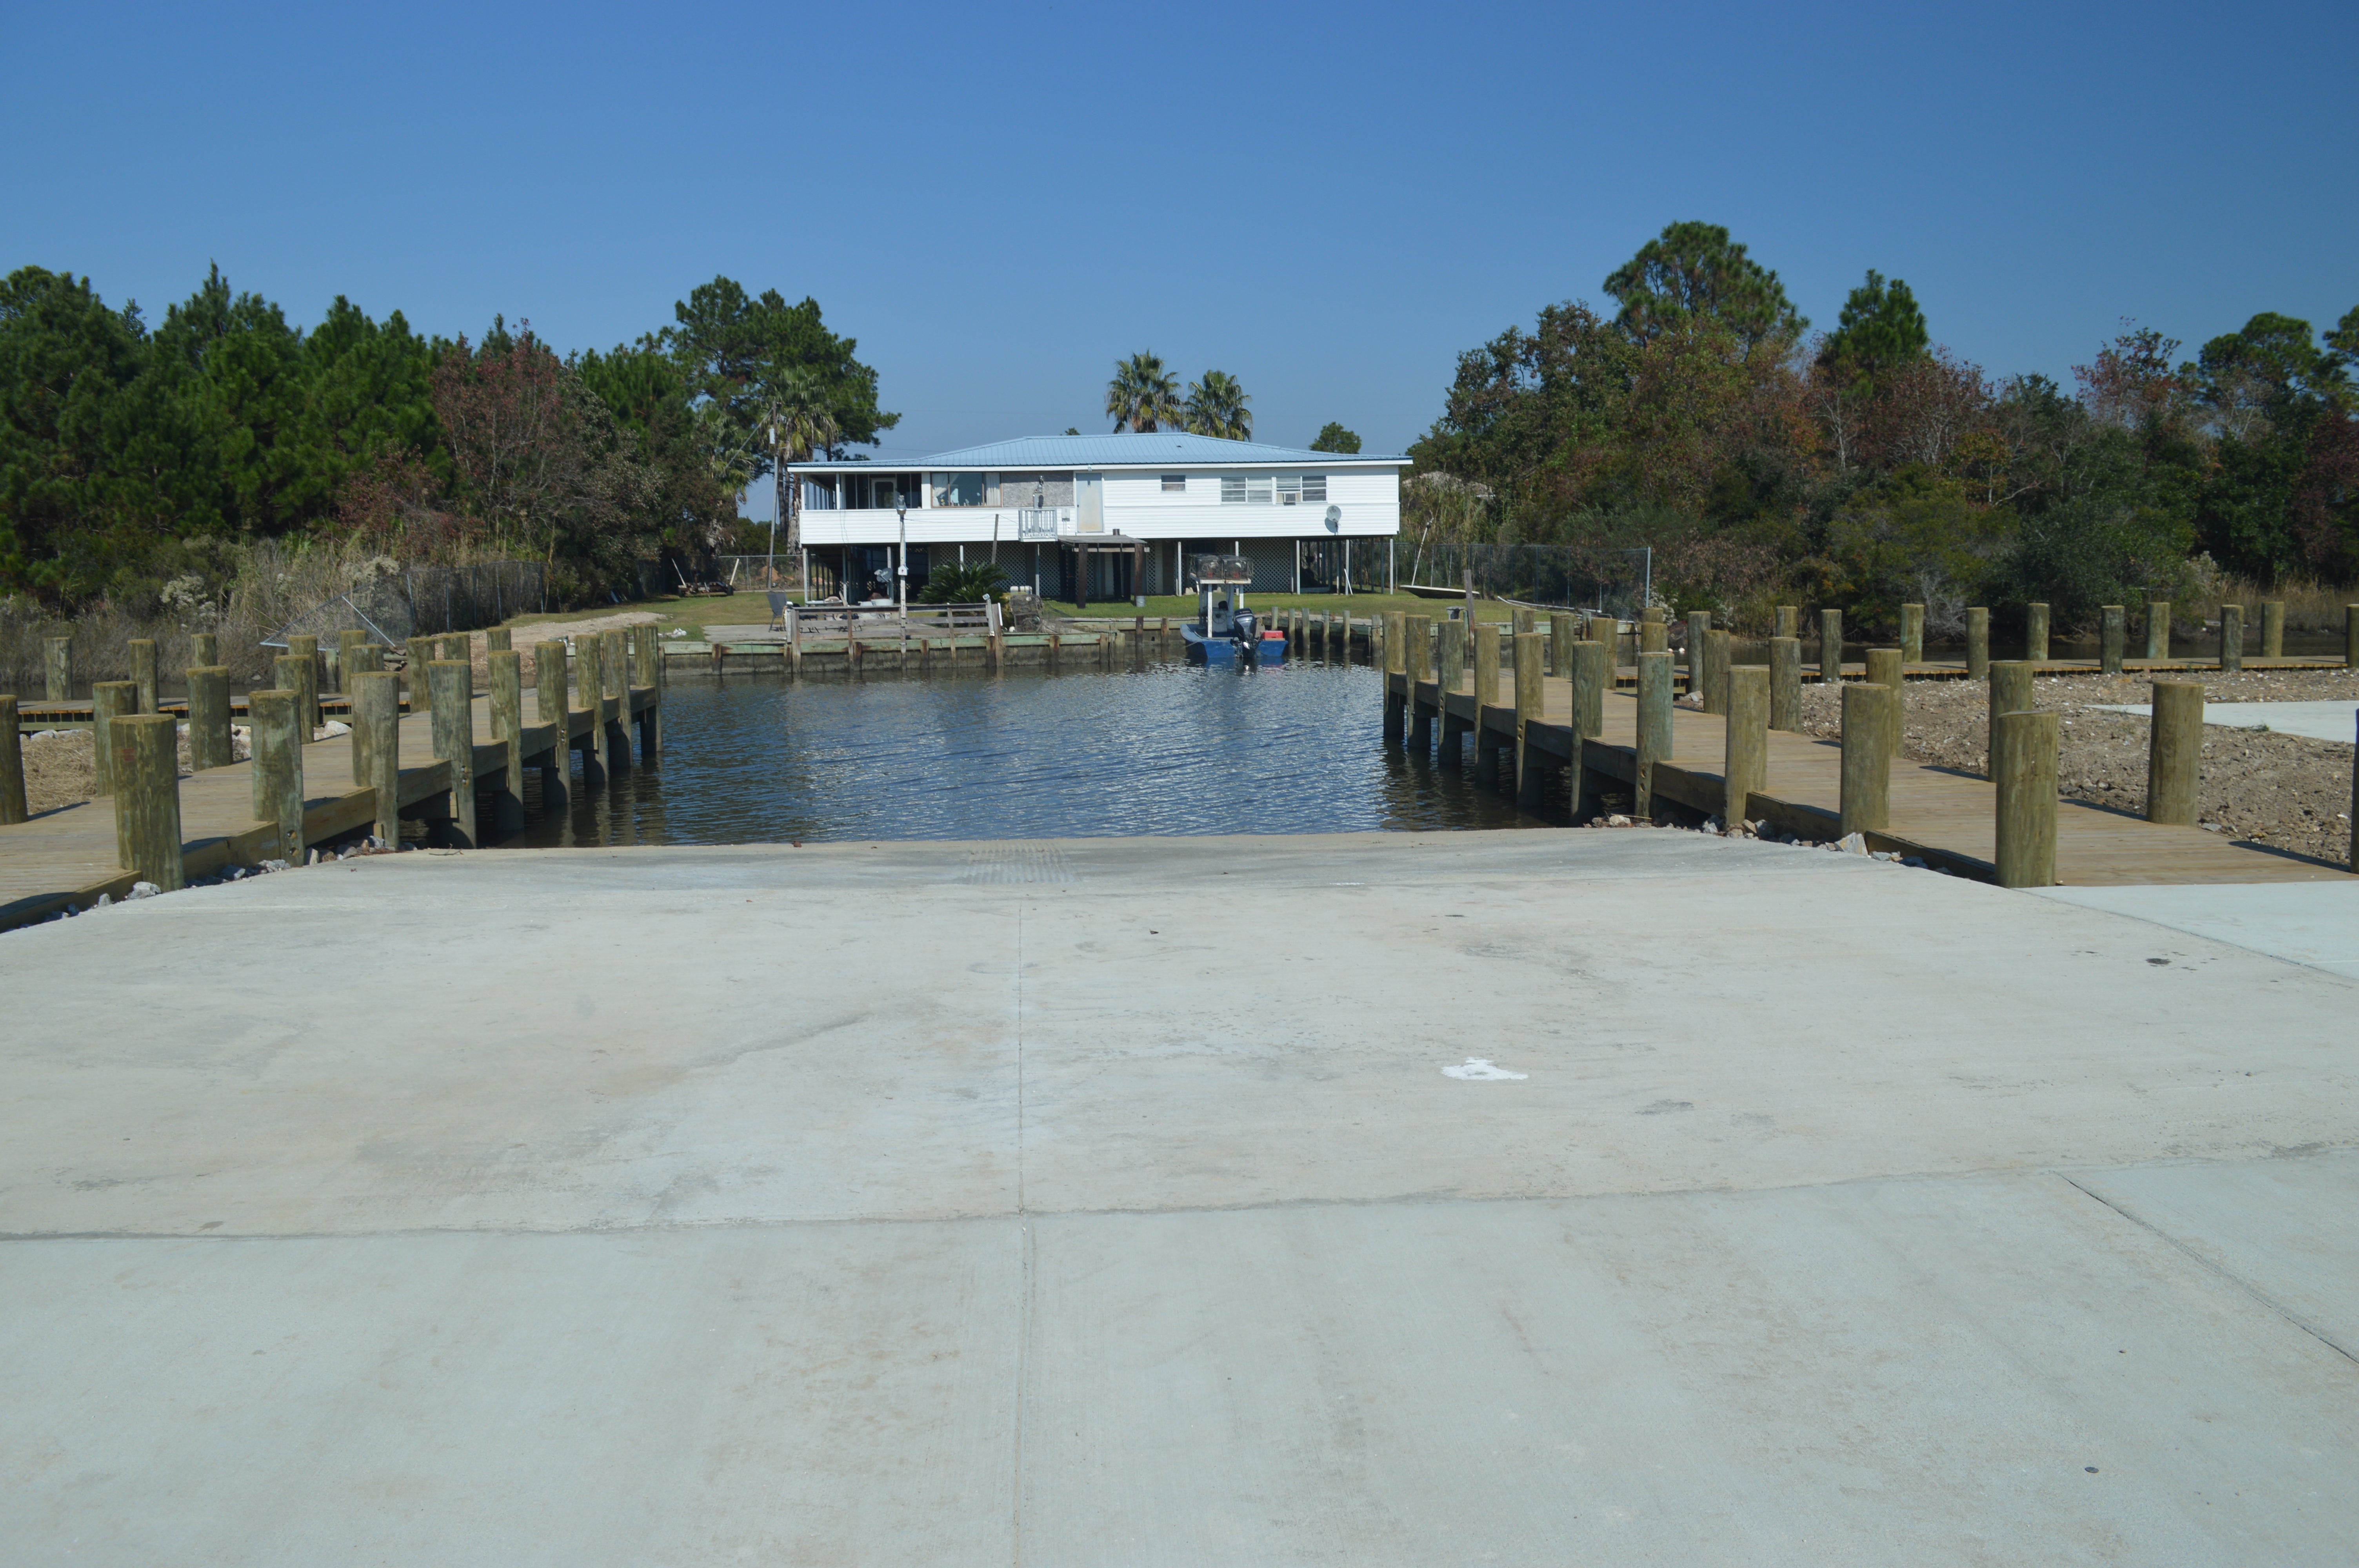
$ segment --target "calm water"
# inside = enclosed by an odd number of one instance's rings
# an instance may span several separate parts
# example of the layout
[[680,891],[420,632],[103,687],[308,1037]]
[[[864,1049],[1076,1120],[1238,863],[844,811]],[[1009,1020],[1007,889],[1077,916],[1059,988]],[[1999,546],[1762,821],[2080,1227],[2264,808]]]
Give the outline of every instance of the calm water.
[[666,749],[659,769],[634,769],[607,789],[575,788],[569,821],[549,825],[539,817],[538,773],[527,774],[528,827],[508,844],[674,843],[1328,832],[1542,825],[1473,779],[1471,744],[1462,768],[1447,770],[1381,747],[1380,675],[1366,667],[1305,665],[1246,672],[1159,665],[1139,671],[788,682],[773,676],[674,676],[664,703]]

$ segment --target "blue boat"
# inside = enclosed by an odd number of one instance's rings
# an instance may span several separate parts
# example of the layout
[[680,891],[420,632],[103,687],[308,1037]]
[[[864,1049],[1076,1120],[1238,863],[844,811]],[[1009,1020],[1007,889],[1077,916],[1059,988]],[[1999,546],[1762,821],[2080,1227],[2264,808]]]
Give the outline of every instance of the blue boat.
[[1195,560],[1195,578],[1200,598],[1200,615],[1180,627],[1187,658],[1190,664],[1277,665],[1285,663],[1287,644],[1283,632],[1262,630],[1255,614],[1245,606],[1243,589],[1253,579],[1252,563],[1239,557],[1201,556]]

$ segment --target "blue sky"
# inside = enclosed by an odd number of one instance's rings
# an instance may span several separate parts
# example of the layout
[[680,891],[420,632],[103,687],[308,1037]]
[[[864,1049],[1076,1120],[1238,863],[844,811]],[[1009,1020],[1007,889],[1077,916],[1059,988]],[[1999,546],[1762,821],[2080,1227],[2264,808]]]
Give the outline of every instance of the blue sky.
[[1335,418],[1397,451],[1436,416],[1456,355],[1559,298],[1601,299],[1601,278],[1672,219],[1726,223],[1821,325],[1868,266],[1910,281],[1939,340],[1995,373],[2068,373],[2128,315],[2193,344],[2269,308],[2327,323],[2359,302],[2358,6],[787,6],[36,7],[18,0],[8,14],[0,117],[17,153],[0,172],[0,262],[86,272],[112,301],[135,297],[155,319],[214,262],[309,323],[336,293],[446,335],[523,317],[560,347],[613,344],[669,322],[672,302],[717,272],[820,303],[881,373],[884,404],[905,414],[880,457],[1064,428],[1103,429],[1103,386],[1117,356],[1152,348],[1185,377],[1225,368],[1253,394],[1257,438],[1298,445]]

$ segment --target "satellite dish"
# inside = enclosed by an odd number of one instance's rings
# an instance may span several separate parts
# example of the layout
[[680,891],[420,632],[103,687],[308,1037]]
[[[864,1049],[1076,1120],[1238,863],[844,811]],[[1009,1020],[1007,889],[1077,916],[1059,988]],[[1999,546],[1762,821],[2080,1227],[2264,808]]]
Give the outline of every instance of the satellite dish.
[[1326,510],[1324,521],[1329,532],[1339,532],[1342,519],[1340,506],[1331,503]]

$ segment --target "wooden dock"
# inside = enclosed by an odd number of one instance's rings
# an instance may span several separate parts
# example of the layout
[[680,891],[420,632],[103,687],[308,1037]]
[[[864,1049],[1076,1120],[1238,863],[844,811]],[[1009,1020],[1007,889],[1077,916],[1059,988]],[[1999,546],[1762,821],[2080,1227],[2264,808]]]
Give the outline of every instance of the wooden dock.
[[[122,899],[140,878],[120,864],[114,799],[101,798],[46,812],[26,822],[0,827],[0,931],[36,922],[69,908],[88,909],[103,895]],[[563,809],[573,752],[582,752],[582,782],[593,786],[613,768],[628,765],[631,726],[637,725],[643,762],[652,762],[659,744],[658,688],[633,685],[597,702],[577,692],[563,717],[541,715],[537,690],[525,687],[516,750],[522,765],[544,769],[544,809]],[[179,781],[183,862],[189,879],[214,876],[233,866],[255,866],[278,851],[280,826],[256,818],[253,806],[253,762],[243,762],[187,774]],[[376,817],[375,792],[354,782],[353,739],[342,734],[302,746],[303,843],[314,846],[367,831]],[[419,712],[399,719],[399,797],[403,815],[445,822],[452,816],[451,762],[433,759],[432,715]],[[520,821],[521,805],[507,790],[510,741],[495,734],[489,697],[478,692],[471,702],[475,810],[484,823]],[[340,702],[323,696],[322,708]]]
[[[2058,802],[2056,875],[2062,885],[2153,884],[2343,880],[2350,874],[2339,867],[2223,838],[2197,827],[2158,825],[2118,810],[2066,799]],[[1982,881],[1995,880],[1996,790],[1989,781],[1957,770],[1915,764],[1896,757],[1891,766],[1889,827],[1864,835],[1871,849],[1919,857],[1930,865]],[[1636,698],[1618,691],[1605,695],[1602,733],[1582,740],[1572,726],[1571,680],[1545,677],[1538,719],[1527,725],[1527,743],[1540,753],[1593,776],[1574,778],[1575,798],[1628,792],[1636,778]],[[1839,837],[1841,744],[1802,734],[1772,730],[1768,736],[1767,788],[1752,792],[1741,813],[1745,820],[1767,820],[1788,833],[1827,841]],[[1725,726],[1722,717],[1675,705],[1670,759],[1655,766],[1655,794],[1705,816],[1729,816],[1724,788]],[[1513,704],[1476,706],[1471,676],[1445,693],[1437,681],[1410,682],[1402,673],[1386,672],[1387,700],[1406,700],[1410,714],[1427,720],[1411,732],[1461,728],[1476,744],[1478,774],[1484,748],[1503,746],[1512,760],[1518,716]],[[1512,775],[1511,759],[1498,771]]]

